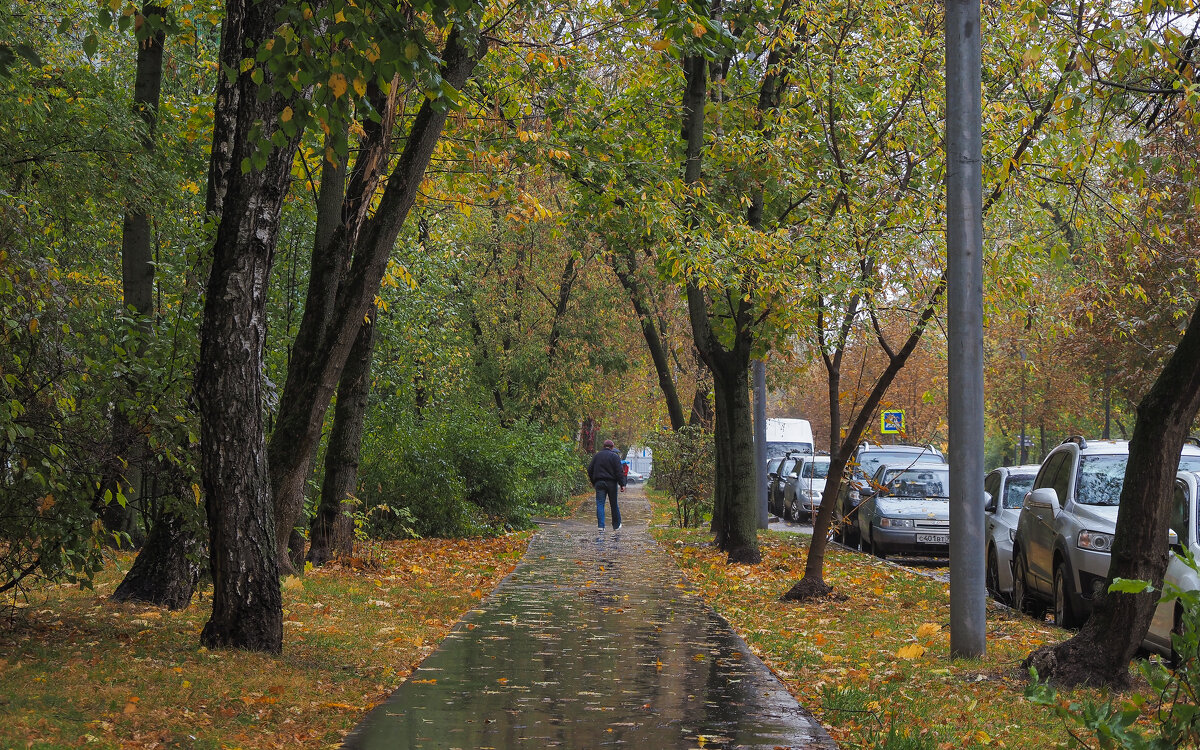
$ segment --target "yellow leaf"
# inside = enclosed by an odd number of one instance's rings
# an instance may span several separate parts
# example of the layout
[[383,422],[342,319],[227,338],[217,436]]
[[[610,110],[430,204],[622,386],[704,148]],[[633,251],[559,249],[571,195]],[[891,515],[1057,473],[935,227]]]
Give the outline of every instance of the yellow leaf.
[[192,489],[195,500],[196,505],[199,505],[201,500],[201,491],[200,486],[196,483],[192,483]]
[[918,638],[926,638],[936,634],[941,630],[941,626],[935,623],[923,623],[917,629],[916,634]]
[[339,73],[334,73],[329,77],[328,86],[336,98],[340,98],[346,93],[348,86],[348,82],[345,76]]
[[294,114],[292,108],[288,105],[281,114],[281,122],[289,122],[292,118]]
[[43,514],[55,505],[56,501],[52,494],[48,494],[38,501],[38,511]]
[[39,322],[37,318],[31,318],[28,325],[29,332],[31,335],[35,335],[39,328]]
[[659,39],[650,43],[651,48],[657,51],[662,51],[668,49],[670,45],[669,41],[665,39]]
[[361,76],[357,76],[353,82],[353,87],[356,93],[360,96],[364,96],[367,88],[367,82]]
[[302,590],[304,586],[303,581],[299,576],[291,575],[286,577],[285,577],[282,583],[284,589],[291,590]]
[[896,655],[900,658],[908,660],[919,658],[924,654],[926,649],[922,645],[913,643],[902,647],[898,650]]

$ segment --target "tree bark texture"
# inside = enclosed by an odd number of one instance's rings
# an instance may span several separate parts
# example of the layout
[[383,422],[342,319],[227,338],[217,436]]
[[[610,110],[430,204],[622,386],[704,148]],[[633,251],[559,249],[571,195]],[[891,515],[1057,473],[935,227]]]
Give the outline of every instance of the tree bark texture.
[[[200,635],[206,647],[230,647],[279,653],[282,648],[282,609],[262,405],[263,348],[266,335],[265,304],[282,204],[288,188],[298,134],[280,147],[250,141],[249,133],[256,122],[266,123],[265,138],[287,103],[275,94],[261,97],[248,69],[236,77],[237,96],[217,99],[217,123],[230,117],[223,107],[236,105],[231,157],[221,171],[215,145],[213,160],[214,175],[224,186],[204,309],[199,358],[195,379],[201,422],[201,471],[210,535],[210,565],[214,586],[212,615]],[[282,0],[241,1],[228,4],[220,56],[222,65],[234,70],[271,36]],[[259,148],[270,148],[264,169],[242,172],[239,166]]]
[[[117,602],[137,601],[166,607],[173,610],[185,609],[189,604],[199,579],[206,550],[199,528],[200,521],[198,508],[194,517],[189,517],[174,507],[167,506],[153,519],[146,543],[135,560],[133,565],[111,597]],[[191,492],[182,473],[174,469],[167,469],[159,474],[159,480],[171,483],[170,494],[175,496],[171,502],[184,503]]]
[[350,556],[353,551],[353,496],[356,490],[362,438],[370,388],[370,375],[374,344],[376,311],[372,309],[368,320],[361,326],[338,386],[333,425],[326,448],[324,477],[319,505],[311,525],[311,543],[307,558],[315,566],[321,566],[338,556]]
[[715,441],[716,490],[720,504],[726,512],[719,544],[727,554],[729,562],[753,564],[762,561],[757,539],[758,519],[753,442],[753,414],[750,400],[749,359],[747,354],[745,366],[713,367],[716,420]]
[[[1168,562],[1168,530],[1175,479],[1183,444],[1200,408],[1200,306],[1196,307],[1181,341],[1146,396],[1138,403],[1114,537],[1108,581],[1119,578],[1149,581],[1160,589]],[[1027,657],[1022,667],[1036,667],[1040,677],[1063,685],[1090,684],[1127,688],[1130,684],[1129,665],[1149,628],[1159,594],[1105,593],[1097,599],[1092,615],[1080,631],[1063,643],[1039,648]]]
[[[341,221],[330,242],[331,254],[351,260],[343,275],[310,280],[309,297],[294,346],[277,422],[269,447],[277,555],[286,573],[290,567],[287,553],[289,538],[302,510],[308,469],[319,440],[325,415],[362,322],[373,303],[387,265],[389,255],[415,198],[426,169],[449,112],[425,102],[415,117],[404,149],[389,177],[375,214],[365,217],[383,168],[392,114],[384,115],[382,126],[368,121],[368,139],[383,146],[366,148],[354,166]],[[467,49],[456,30],[451,32],[443,51],[443,78],[457,89],[464,84],[487,48]],[[320,301],[313,305],[314,283]]]

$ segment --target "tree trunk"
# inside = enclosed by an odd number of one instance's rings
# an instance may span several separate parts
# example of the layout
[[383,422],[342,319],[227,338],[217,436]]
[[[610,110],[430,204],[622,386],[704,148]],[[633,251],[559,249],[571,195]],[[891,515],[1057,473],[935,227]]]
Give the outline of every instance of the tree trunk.
[[133,565],[111,598],[118,602],[135,601],[164,606],[173,610],[185,609],[189,604],[200,577],[202,561],[206,552],[198,527],[202,519],[182,514],[173,504],[183,503],[186,508],[191,491],[182,473],[173,467],[159,474],[160,481],[171,481],[167,506],[153,519],[149,536]]
[[[298,134],[275,148],[249,140],[256,122],[269,133],[287,103],[278,95],[261,98],[249,68],[236,76],[237,96],[217,99],[216,121],[226,122],[230,115],[221,108],[236,105],[231,157],[217,178],[224,184],[205,303],[195,383],[201,421],[201,471],[210,535],[210,565],[214,586],[212,615],[201,632],[201,643],[209,648],[230,647],[278,653],[282,648],[282,609],[262,406],[263,347],[266,336],[267,288],[283,200],[287,191]],[[283,0],[262,0],[256,3],[228,4],[219,61],[225,69],[240,70],[246,44],[255,49],[270,38]],[[263,169],[244,172],[237,167],[261,148],[270,148]],[[214,143],[214,170],[219,159]]]
[[311,544],[307,559],[315,566],[321,566],[338,556],[350,556],[353,551],[353,496],[356,490],[362,437],[370,387],[370,373],[375,337],[376,310],[372,309],[369,319],[361,327],[339,383],[333,425],[326,448],[324,480],[318,509],[311,525]]
[[713,368],[714,390],[716,405],[715,456],[717,494],[721,497],[724,517],[718,544],[727,554],[729,563],[757,563],[761,561],[757,538],[758,518],[755,467],[753,444],[753,414],[750,398],[748,357],[745,366],[734,365],[728,368]]
[[623,268],[619,259],[614,254],[611,264],[615,274],[628,294],[631,302],[638,317],[644,338],[657,374],[659,385],[665,398],[672,430],[677,431],[686,424],[682,406],[670,367],[670,363],[663,343],[662,336],[645,296],[644,291],[637,280],[638,267],[636,250],[632,247],[625,247],[623,260],[628,264]]
[[[880,344],[889,358],[889,364],[876,382],[844,438],[831,442],[831,463],[820,509],[814,521],[812,541],[807,554],[804,573],[801,580],[781,597],[785,600],[801,601],[817,596],[823,596],[832,592],[832,588],[823,580],[823,569],[832,516],[850,459],[872,416],[886,392],[915,349],[935,312],[937,304],[946,287],[946,278],[943,274],[920,315],[916,324],[900,349],[893,352],[877,329]],[[838,401],[840,378],[840,351],[831,360],[827,360],[831,422],[831,440],[839,435],[840,405]],[[845,323],[854,316],[848,316],[843,322],[843,343],[848,330]]]
[[[1117,578],[1149,581],[1160,589],[1170,553],[1166,544],[1175,479],[1183,444],[1200,408],[1200,306],[1196,308],[1180,343],[1136,411],[1136,418],[1122,491],[1107,583]],[[1036,667],[1040,678],[1066,685],[1084,684],[1107,685],[1122,689],[1129,686],[1129,666],[1148,630],[1158,598],[1157,593],[1104,593],[1097,599],[1093,613],[1080,631],[1064,643],[1038,648],[1023,661],[1023,668]]]
[[[131,423],[130,416],[118,407],[113,412],[111,430],[113,464],[102,479],[98,493],[101,519],[108,531],[128,534],[137,548],[144,540],[136,522],[134,501],[141,493],[145,480],[144,473],[150,451],[144,434]],[[150,317],[153,313],[154,267],[151,246],[150,218],[142,206],[126,208],[122,229],[122,282],[124,307],[136,317],[138,330],[145,336],[151,332]],[[147,30],[144,38],[139,39],[136,60],[133,105],[146,127],[140,139],[143,148],[148,154],[156,150],[154,141],[161,88],[164,35],[161,26],[165,10],[162,6],[147,3],[142,12]],[[127,503],[103,502],[104,495],[111,492],[114,497],[119,490],[125,494]],[[141,384],[130,377],[126,380],[129,393],[135,393]],[[144,344],[139,343],[136,355],[141,355]]]
[[[361,324],[378,292],[390,253],[417,194],[428,163],[447,119],[447,107],[426,101],[416,115],[403,152],[391,173],[375,214],[366,218],[382,169],[382,155],[372,147],[363,153],[380,155],[358,158],[347,194],[347,205],[343,209],[343,221],[329,244],[339,247],[335,252],[354,259],[336,285],[336,298],[312,309],[306,308],[293,350],[294,354],[282,395],[279,416],[269,447],[271,484],[274,495],[276,553],[286,573],[291,566],[288,557],[289,538],[302,509],[308,469],[319,440],[325,414]],[[487,49],[481,41],[479,49],[468,49],[457,30],[451,33],[444,50],[442,76],[452,87],[461,88]],[[391,111],[382,118],[382,124],[366,122],[370,142],[388,145],[387,131],[393,118]]]

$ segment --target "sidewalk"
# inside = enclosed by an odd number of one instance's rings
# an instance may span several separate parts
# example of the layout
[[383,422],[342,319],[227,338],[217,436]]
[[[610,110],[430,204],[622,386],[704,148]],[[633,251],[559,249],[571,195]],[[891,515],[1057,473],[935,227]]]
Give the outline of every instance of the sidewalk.
[[544,524],[517,568],[477,610],[473,610],[395,693],[366,717],[345,741],[347,749],[408,748],[630,747],[635,748],[836,748],[835,744],[722,619],[687,588],[678,569],[647,533],[648,503],[639,487],[621,496],[624,525],[620,531],[596,530],[593,503],[586,504],[583,518]]

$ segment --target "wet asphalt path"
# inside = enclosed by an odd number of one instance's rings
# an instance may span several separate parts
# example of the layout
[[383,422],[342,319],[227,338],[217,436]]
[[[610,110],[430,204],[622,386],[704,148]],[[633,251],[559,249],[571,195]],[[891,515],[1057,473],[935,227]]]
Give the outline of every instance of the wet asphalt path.
[[624,528],[597,532],[592,506],[581,519],[543,524],[518,567],[477,610],[472,611],[394,694],[368,715],[346,740],[345,748],[599,748],[836,748],[835,744],[722,619],[688,589],[677,567],[645,531],[649,508],[639,488],[621,496]]

